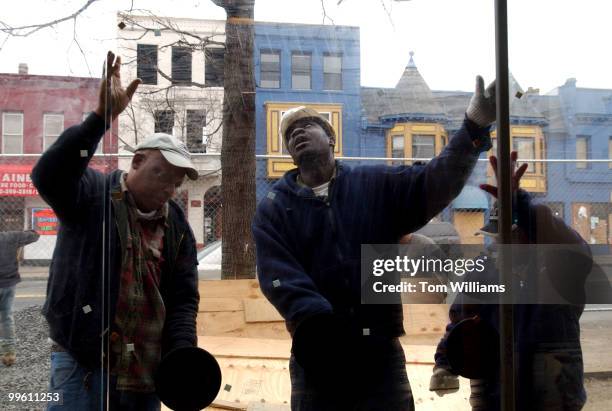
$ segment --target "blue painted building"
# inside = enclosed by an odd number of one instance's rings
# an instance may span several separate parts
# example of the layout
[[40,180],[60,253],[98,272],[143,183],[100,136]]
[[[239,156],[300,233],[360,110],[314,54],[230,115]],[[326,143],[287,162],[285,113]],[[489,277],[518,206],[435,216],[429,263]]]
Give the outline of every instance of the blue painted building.
[[[361,153],[360,128],[360,47],[359,28],[355,27],[258,22],[255,26],[254,67],[256,83],[256,154],[281,155],[287,153],[278,134],[278,128],[282,114],[288,109],[301,105],[307,105],[327,116],[337,133],[336,156],[355,156]],[[259,200],[266,193],[273,182],[294,166],[290,159],[267,159],[257,161],[257,195]]]
[[[273,156],[287,154],[277,131],[283,112],[298,105],[308,105],[327,116],[338,134],[335,156],[407,158],[430,158],[438,154],[461,124],[472,93],[467,92],[431,90],[417,69],[412,55],[401,77],[394,88],[360,87],[360,50],[359,27],[273,23],[256,23],[254,59],[256,85],[256,154]],[[522,187],[547,204],[591,243],[612,243],[612,162],[598,163],[580,162],[565,163],[550,161],[558,159],[612,158],[612,90],[577,88],[573,78],[546,96],[530,89],[525,92],[511,74],[510,83],[510,131],[513,149],[519,152],[519,158],[534,159],[522,180]],[[474,236],[475,230],[485,222],[492,200],[478,188],[478,184],[494,179],[483,154],[480,162],[461,194],[439,218],[453,223],[465,243],[481,242],[483,238]],[[268,158],[257,161],[257,195],[259,200],[267,192],[273,182],[294,166],[290,159]],[[403,159],[388,164],[411,163]],[[495,130],[492,135],[495,144]]]
[[[411,53],[410,59],[401,77],[394,88],[362,88],[362,143],[364,155],[381,157],[413,159],[390,161],[390,164],[409,164],[418,159],[428,159],[438,154],[461,125],[472,93],[452,91],[431,91],[416,67]],[[483,154],[479,163],[461,193],[442,214],[439,218],[453,223],[464,243],[481,243],[483,238],[474,235],[478,228],[482,226],[491,206],[492,199],[477,186],[487,181],[493,183],[492,171],[486,164],[487,155]],[[542,160],[546,158],[544,129],[549,121],[528,98],[521,98],[524,92],[512,75],[509,84],[512,98],[510,108],[511,137],[513,149],[519,152],[519,158]],[[541,161],[531,162],[522,180],[522,186],[536,197],[546,198],[548,191],[547,164]],[[494,130],[492,134],[494,146],[496,146],[496,134]]]
[[[546,137],[546,155],[550,162],[547,166],[548,172],[549,189],[544,199],[553,210],[575,229],[591,244],[612,244],[612,162],[589,162],[590,159],[612,159],[612,89],[576,88],[576,79],[567,79],[565,84],[555,89],[546,95],[528,94],[528,98],[533,101],[550,122],[544,129]],[[567,162],[555,162],[556,159],[573,161]]]

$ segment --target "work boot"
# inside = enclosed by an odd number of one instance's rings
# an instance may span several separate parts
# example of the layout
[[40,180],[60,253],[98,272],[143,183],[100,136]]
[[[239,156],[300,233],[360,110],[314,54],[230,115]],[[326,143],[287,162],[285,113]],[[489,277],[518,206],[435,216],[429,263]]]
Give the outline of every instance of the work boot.
[[9,353],[5,353],[2,357],[2,361],[5,366],[9,367],[15,364],[16,360],[16,356],[15,353],[11,352],[7,352]]

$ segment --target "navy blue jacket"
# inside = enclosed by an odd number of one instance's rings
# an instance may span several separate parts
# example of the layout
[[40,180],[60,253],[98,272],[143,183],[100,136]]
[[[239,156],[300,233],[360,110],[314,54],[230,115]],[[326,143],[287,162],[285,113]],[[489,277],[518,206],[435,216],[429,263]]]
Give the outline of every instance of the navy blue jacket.
[[390,167],[384,165],[349,167],[338,162],[336,176],[330,184],[327,201],[316,197],[311,189],[296,183],[297,170],[288,171],[259,204],[253,224],[253,229],[257,250],[258,277],[262,291],[285,319],[288,330],[292,333],[300,322],[313,315],[321,313],[333,313],[345,320],[356,335],[360,335],[366,327],[372,335],[394,337],[404,334],[402,305],[360,305],[360,262],[361,244],[394,244],[404,234],[418,230],[441,211],[460,193],[478,158],[478,152],[471,141],[488,134],[488,129],[479,129],[466,119],[463,126],[452,138],[441,154],[424,165]]
[[[514,332],[516,352],[517,396],[517,409],[527,409],[538,401],[542,401],[546,395],[558,391],[566,397],[560,401],[569,409],[578,409],[587,401],[583,383],[583,364],[580,340],[580,329],[579,320],[584,308],[583,301],[573,304],[514,304]],[[522,281],[515,277],[513,284],[514,293],[518,293],[532,301],[526,293],[533,289],[538,276],[557,278],[564,287],[570,287],[573,301],[582,301],[581,295],[592,266],[590,249],[584,240],[560,218],[554,216],[547,206],[532,203],[529,194],[522,189],[517,192],[514,206],[517,214],[517,224],[527,236],[525,241],[529,244],[544,244],[571,245],[571,253],[564,252],[569,249],[559,246],[559,253],[549,252],[544,261],[539,261],[536,269],[535,260],[530,260],[529,275]],[[450,368],[446,355],[446,340],[449,333],[459,321],[478,315],[481,319],[499,330],[499,304],[463,304],[463,295],[459,294],[449,310],[450,323],[446,326],[446,333],[439,343],[435,356],[436,367]],[[487,382],[485,391],[480,394],[490,410],[499,410],[500,386],[497,380]],[[485,270],[466,280],[484,283],[499,283],[497,267],[488,263]],[[542,388],[543,381],[555,380],[560,386]],[[551,366],[556,361],[559,367]],[[525,288],[520,287],[524,281]]]
[[[108,335],[108,324],[113,325],[120,280],[122,259],[125,254],[128,230],[127,213],[120,186],[120,169],[105,175],[87,166],[105,130],[104,121],[92,112],[83,123],[66,129],[58,139],[41,157],[32,172],[32,181],[45,201],[53,208],[60,221],[59,231],[50,269],[46,300],[43,311],[50,327],[50,338],[66,349],[84,366],[91,368],[100,367],[102,337]],[[194,236],[179,206],[171,200],[164,238],[162,271],[160,289],[166,310],[166,317],[162,338],[162,352],[165,353],[179,346],[193,346],[197,345],[196,318],[199,301],[197,282],[197,262]],[[87,156],[81,155],[85,149]]]

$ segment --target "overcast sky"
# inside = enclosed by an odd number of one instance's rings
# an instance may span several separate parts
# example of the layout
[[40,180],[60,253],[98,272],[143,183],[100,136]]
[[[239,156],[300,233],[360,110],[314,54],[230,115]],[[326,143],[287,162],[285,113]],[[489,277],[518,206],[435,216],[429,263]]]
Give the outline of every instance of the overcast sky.
[[[324,0],[327,15],[326,24],[360,26],[362,86],[394,86],[409,59],[409,51],[414,51],[417,68],[433,90],[472,90],[475,75],[481,73],[488,82],[495,74],[493,0],[413,0],[407,1],[375,0],[343,0],[338,7],[338,0]],[[576,77],[579,87],[612,88],[612,55],[609,51],[612,27],[609,22],[612,6],[609,0],[509,0],[509,43],[510,69],[523,88],[536,87],[546,92],[564,83],[567,78]],[[99,76],[105,51],[113,48],[116,31],[116,11],[130,8],[132,0],[97,0],[75,23],[68,21],[25,38],[0,38],[0,72],[16,72],[19,62],[28,63],[31,74]],[[84,4],[87,0],[3,0],[0,21],[14,26],[40,23],[71,14]],[[321,0],[256,0],[255,20],[300,23],[323,23]],[[224,19],[226,14],[209,0],[133,0],[134,8],[146,8],[161,16],[198,17],[209,19]],[[84,54],[73,40],[74,31]]]

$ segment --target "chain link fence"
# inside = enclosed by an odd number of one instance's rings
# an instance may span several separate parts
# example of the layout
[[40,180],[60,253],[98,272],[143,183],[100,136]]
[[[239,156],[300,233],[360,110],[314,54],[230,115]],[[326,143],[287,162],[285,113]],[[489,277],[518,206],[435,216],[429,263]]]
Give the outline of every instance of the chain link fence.
[[[530,162],[529,168],[522,180],[522,187],[532,194],[533,199],[550,207],[555,215],[561,218],[590,244],[597,254],[610,254],[612,246],[612,160],[584,160],[548,159]],[[38,242],[25,246],[21,255],[23,265],[48,265],[53,252],[59,223],[53,211],[37,193],[30,179],[30,173],[39,155],[0,155],[0,231],[36,230],[41,236]],[[486,160],[481,159],[460,195],[421,232],[440,242],[450,241],[466,244],[478,244],[485,240],[475,232],[487,222],[493,199],[479,188],[479,184],[486,183],[494,184],[493,174]],[[183,209],[191,225],[200,248],[221,239],[222,228],[221,213],[222,204],[220,163],[218,154],[194,155],[194,160],[202,170],[200,179],[196,182],[188,182],[175,194],[175,200]],[[286,169],[293,167],[291,159],[267,156],[257,156],[256,193],[258,201],[263,198]],[[129,168],[130,156],[105,155],[95,156],[90,165],[99,171],[108,172],[118,168],[125,169]],[[352,167],[361,165],[413,163],[425,159],[344,158],[339,160]]]

